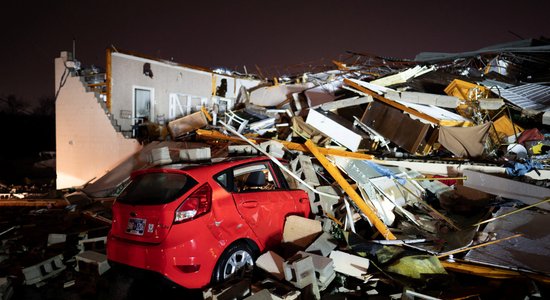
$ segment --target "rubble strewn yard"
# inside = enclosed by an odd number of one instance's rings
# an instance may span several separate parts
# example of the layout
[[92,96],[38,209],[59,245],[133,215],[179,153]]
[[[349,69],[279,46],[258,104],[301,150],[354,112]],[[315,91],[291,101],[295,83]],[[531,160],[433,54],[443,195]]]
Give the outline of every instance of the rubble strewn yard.
[[[420,53],[413,61],[352,52],[322,69],[266,79],[247,74],[248,78],[262,83],[253,87],[241,86],[233,102],[200,100],[198,107],[189,104],[170,120],[142,120],[133,133],[141,148],[101,176],[81,185],[55,192],[54,185],[16,185],[0,182],[0,299],[118,299],[183,297],[201,299],[538,299],[550,298],[550,220],[547,215],[550,209],[550,115],[550,40],[523,40],[462,53]],[[310,217],[286,216],[281,243],[256,257],[253,273],[198,290],[187,290],[152,272],[109,263],[106,242],[114,218],[110,207],[126,186],[133,171],[164,165],[207,165],[235,156],[265,156],[280,167],[283,175],[309,194]],[[81,77],[86,89],[99,95],[109,90],[109,85],[88,84],[82,71],[67,69],[71,77]],[[227,84],[222,82],[212,86],[212,96],[226,97]],[[117,99],[97,98],[104,109]]]

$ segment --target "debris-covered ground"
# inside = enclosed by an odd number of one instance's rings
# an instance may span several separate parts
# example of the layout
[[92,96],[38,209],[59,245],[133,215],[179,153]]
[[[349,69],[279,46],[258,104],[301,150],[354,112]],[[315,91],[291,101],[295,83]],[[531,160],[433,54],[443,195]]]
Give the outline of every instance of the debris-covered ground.
[[[0,241],[0,296],[4,299],[126,299],[171,296],[212,299],[544,299],[550,294],[549,177],[550,140],[547,111],[550,99],[550,42],[543,40],[529,40],[457,54],[421,53],[412,61],[354,53],[319,72],[307,72],[275,80],[270,85],[242,92],[234,109],[207,108],[171,122],[164,128],[149,123],[139,138],[145,145],[141,152],[86,187],[56,197],[48,187],[0,185]],[[185,162],[206,163],[237,155],[263,155],[288,161],[287,171],[309,195],[312,217],[287,217],[281,245],[257,257],[253,276],[198,291],[179,288],[155,276],[109,266],[104,249],[111,220],[110,206],[127,182],[129,171],[162,164]]]

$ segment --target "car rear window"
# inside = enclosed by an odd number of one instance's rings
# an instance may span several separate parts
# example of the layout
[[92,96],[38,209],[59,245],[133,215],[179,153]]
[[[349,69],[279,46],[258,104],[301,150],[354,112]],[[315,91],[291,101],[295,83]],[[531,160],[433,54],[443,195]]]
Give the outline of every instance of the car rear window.
[[122,192],[117,198],[117,202],[134,205],[149,205],[164,204],[172,202],[195,186],[198,183],[190,177],[183,174],[167,173],[148,173],[140,175],[132,180],[132,181]]

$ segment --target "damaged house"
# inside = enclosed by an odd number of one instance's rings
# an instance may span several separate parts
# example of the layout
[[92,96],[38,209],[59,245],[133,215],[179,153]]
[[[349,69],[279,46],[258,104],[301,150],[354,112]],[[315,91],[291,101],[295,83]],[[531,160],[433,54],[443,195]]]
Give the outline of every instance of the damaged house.
[[[550,41],[528,40],[458,54],[420,53],[414,61],[350,52],[331,65],[262,81],[254,76],[194,67],[115,49],[107,49],[105,73],[96,68],[84,68],[66,51],[56,61],[57,189],[81,187],[87,201],[73,201],[69,194],[63,198],[64,210],[48,208],[28,213],[30,222],[53,215],[71,215],[74,223],[87,226],[64,227],[49,236],[45,251],[32,253],[41,258],[22,265],[26,286],[42,284],[67,272],[85,272],[86,263],[92,262],[94,276],[112,279],[108,266],[115,261],[166,276],[168,271],[196,279],[198,270],[207,271],[199,284],[202,299],[319,299],[323,298],[444,299],[542,298],[550,292],[549,236],[546,232],[550,197],[550,135],[547,129]],[[24,224],[0,233],[1,238],[16,239],[19,230],[33,228]],[[255,269],[254,278],[231,277],[242,272],[232,264]],[[254,247],[254,235],[263,232],[270,247]],[[179,250],[196,243],[196,238],[209,238],[207,243],[192,247],[197,255]],[[77,241],[81,252],[73,257],[64,250]],[[211,271],[228,282],[209,282]],[[75,276],[76,285],[87,283],[90,276]],[[203,264],[195,258],[204,252],[211,256]],[[95,244],[93,253],[79,246],[87,243]],[[146,180],[166,176],[173,180]],[[246,159],[234,156],[262,156]],[[182,238],[183,233],[198,237]],[[77,269],[71,268],[75,256]]]
[[152,136],[166,135],[165,128],[168,123],[181,117],[200,111],[202,106],[211,109],[214,105],[220,113],[233,107],[242,88],[248,89],[259,85],[261,81],[256,79],[216,73],[210,70],[171,62],[133,53],[107,49],[106,54],[106,63],[105,72],[101,72],[96,68],[80,69],[80,63],[72,58],[70,53],[64,52],[55,60],[56,88],[57,95],[56,106],[57,189],[81,186],[100,177],[142,148],[138,140],[140,125],[149,122],[157,124],[147,135]]

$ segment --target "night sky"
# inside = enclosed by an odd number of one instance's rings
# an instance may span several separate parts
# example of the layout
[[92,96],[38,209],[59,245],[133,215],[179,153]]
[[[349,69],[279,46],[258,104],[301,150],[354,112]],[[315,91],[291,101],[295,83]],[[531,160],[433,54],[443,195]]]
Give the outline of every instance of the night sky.
[[534,0],[514,1],[431,1],[330,1],[326,0],[306,1],[215,0],[205,1],[145,1],[141,0],[123,1],[92,1],[70,0],[48,1],[1,1],[0,83],[0,98],[12,93],[30,103],[42,96],[54,96],[54,59],[62,50],[72,50],[73,39],[76,39],[76,56],[84,66],[95,65],[104,66],[105,48],[111,45],[121,49],[129,50],[182,63],[207,67],[224,67],[242,71],[245,64],[249,72],[256,72],[255,65],[263,69],[336,58],[347,50],[403,58],[412,58],[421,51],[456,52],[479,49],[485,46],[527,38],[550,37],[550,1]]

